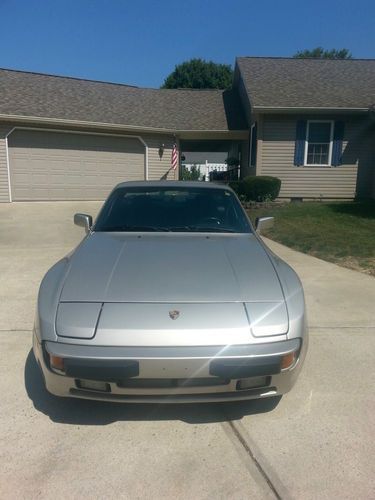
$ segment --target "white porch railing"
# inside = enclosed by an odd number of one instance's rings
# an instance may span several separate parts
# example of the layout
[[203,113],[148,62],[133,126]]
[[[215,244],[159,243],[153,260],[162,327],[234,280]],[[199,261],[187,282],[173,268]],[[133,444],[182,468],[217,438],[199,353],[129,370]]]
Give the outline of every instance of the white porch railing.
[[210,163],[206,160],[206,164],[183,164],[184,167],[190,171],[193,167],[195,167],[199,169],[201,178],[205,177],[205,181],[209,181],[209,176],[210,172],[216,171],[220,172],[229,170],[225,163]]

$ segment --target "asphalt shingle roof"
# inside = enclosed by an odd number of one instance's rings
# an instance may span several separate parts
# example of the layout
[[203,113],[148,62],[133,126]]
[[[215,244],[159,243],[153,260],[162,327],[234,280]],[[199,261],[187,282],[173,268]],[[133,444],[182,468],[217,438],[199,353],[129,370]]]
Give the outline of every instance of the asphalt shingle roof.
[[235,90],[177,90],[140,88],[117,84],[9,70],[0,70],[0,115],[22,116],[118,125],[150,129],[164,129],[170,131],[243,130],[247,128],[239,98]]
[[239,57],[236,61],[244,82],[246,90],[253,108],[265,107],[270,108],[296,107],[305,108],[311,107],[318,108],[368,108],[375,103],[375,59],[362,60],[358,59],[344,60],[314,59]]

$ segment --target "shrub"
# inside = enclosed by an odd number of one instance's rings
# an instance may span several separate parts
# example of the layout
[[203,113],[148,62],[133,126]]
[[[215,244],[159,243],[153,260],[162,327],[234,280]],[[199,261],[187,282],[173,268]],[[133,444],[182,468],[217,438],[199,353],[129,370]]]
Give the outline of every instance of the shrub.
[[230,181],[228,184],[231,189],[233,189],[238,196],[243,195],[243,181],[239,180],[235,180],[237,181]]
[[193,165],[190,170],[184,166],[182,167],[181,176],[181,180],[189,181],[193,181],[201,179],[200,178],[200,170],[198,166],[194,165]]
[[247,201],[256,201],[260,202],[267,201],[271,201],[275,199],[279,195],[281,184],[281,180],[275,177],[267,176],[248,176],[242,181],[244,185],[240,187]]
[[274,200],[279,195],[281,184],[281,180],[275,177],[267,176],[249,176],[240,181],[230,183],[230,187],[236,192],[238,196],[242,197],[247,201],[252,201],[261,202]]

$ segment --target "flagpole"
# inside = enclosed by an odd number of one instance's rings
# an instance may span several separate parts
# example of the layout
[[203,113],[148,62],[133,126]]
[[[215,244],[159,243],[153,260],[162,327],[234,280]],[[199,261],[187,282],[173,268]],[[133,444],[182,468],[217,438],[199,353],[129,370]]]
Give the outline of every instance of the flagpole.
[[179,180],[180,170],[180,141],[175,134],[175,141],[177,145],[177,166],[175,172],[175,180]]
[[176,180],[176,173],[179,163],[179,152],[177,148],[177,140],[175,135],[174,134],[174,139],[171,157],[171,169],[175,170],[174,171],[174,180]]
[[[178,149],[177,151],[177,165],[175,169],[174,170],[174,180],[176,180],[176,174],[179,164],[179,156]],[[177,143],[176,136],[174,133],[173,138],[173,142],[174,142],[176,146],[176,150],[177,148]]]

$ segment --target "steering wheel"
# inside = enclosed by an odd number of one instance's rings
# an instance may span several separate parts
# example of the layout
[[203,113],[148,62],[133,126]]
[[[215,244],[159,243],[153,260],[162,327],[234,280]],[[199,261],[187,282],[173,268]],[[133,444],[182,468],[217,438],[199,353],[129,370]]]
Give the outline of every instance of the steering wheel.
[[200,224],[207,223],[213,223],[219,225],[221,225],[221,220],[215,217],[204,217],[200,222]]

